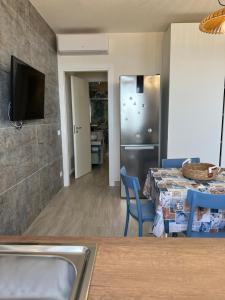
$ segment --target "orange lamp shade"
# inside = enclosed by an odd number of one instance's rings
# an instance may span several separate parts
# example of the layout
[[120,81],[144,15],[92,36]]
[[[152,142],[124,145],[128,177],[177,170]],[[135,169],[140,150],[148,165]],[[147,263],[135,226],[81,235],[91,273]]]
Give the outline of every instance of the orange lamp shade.
[[225,8],[222,8],[212,13],[202,20],[202,21],[199,26],[199,28],[202,32],[214,34],[224,34],[225,32]]

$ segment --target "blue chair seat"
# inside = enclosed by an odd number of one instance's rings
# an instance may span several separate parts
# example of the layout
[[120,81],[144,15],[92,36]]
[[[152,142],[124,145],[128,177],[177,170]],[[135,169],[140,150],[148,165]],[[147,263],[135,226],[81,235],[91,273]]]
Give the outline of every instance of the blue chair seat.
[[[148,221],[154,221],[155,211],[155,207],[153,201],[149,200],[145,203],[141,205],[142,216],[142,220],[143,222]],[[134,219],[138,220],[138,212],[136,203],[130,203],[130,213]]]

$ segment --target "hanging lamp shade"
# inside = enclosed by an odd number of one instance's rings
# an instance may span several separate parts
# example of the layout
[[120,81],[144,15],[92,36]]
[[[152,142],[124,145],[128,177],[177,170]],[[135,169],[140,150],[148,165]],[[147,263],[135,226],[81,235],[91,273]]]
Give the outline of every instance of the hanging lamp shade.
[[214,34],[225,34],[225,8],[222,8],[212,13],[202,20],[202,21],[199,26],[199,28],[202,32]]

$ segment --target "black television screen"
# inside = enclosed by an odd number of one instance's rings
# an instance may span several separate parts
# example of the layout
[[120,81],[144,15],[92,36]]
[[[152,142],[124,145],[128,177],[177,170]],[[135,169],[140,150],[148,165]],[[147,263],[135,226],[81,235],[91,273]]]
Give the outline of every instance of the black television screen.
[[43,119],[44,117],[44,105],[45,83],[45,75],[39,71],[33,68],[22,61],[13,56],[11,58],[11,100],[10,117],[11,121],[19,121],[26,120]]

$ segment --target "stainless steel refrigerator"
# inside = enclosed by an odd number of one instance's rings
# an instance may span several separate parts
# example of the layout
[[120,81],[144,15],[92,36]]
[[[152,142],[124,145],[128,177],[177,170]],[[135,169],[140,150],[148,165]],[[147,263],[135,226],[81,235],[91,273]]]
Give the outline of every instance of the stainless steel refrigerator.
[[[120,155],[121,159],[120,166],[125,166],[129,175],[138,176],[141,184],[141,196],[148,169],[151,167],[157,167],[159,164],[159,120],[160,98],[160,75],[153,76],[120,76],[120,98],[121,132]],[[121,183],[121,196],[125,198],[125,191],[123,186]]]

